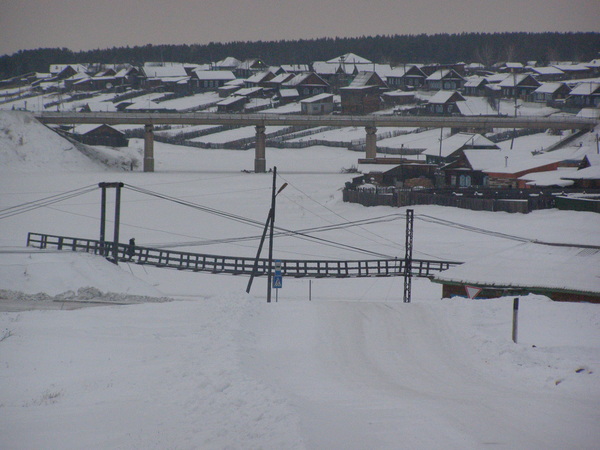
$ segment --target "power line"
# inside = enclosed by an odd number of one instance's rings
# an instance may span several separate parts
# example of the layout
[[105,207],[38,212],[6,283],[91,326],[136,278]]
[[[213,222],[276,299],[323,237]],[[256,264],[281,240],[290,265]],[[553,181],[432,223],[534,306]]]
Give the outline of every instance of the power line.
[[40,208],[44,207],[66,200],[94,191],[98,187],[95,185],[91,185],[51,196],[29,202],[24,203],[0,210],[0,219],[3,219],[34,210]]

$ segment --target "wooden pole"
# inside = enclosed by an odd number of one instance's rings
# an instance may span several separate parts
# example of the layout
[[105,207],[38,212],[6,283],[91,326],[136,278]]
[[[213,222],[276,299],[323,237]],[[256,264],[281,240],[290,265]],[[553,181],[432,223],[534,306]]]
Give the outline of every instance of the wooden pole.
[[519,299],[518,297],[514,299],[513,304],[513,318],[512,335],[512,339],[514,343],[517,343],[518,325],[518,315],[519,303]]

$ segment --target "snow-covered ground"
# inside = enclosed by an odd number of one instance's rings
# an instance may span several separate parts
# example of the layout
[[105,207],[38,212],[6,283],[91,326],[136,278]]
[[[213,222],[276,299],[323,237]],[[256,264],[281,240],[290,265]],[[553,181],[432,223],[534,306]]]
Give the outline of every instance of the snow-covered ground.
[[[267,304],[265,279],[256,279],[249,295],[245,293],[247,278],[176,271],[121,263],[118,267],[94,255],[25,248],[27,231],[92,238],[99,234],[100,196],[99,190],[13,216],[8,208],[106,181],[116,181],[264,223],[269,208],[272,175],[241,172],[253,168],[254,151],[205,150],[155,143],[156,173],[121,171],[100,166],[23,114],[3,112],[0,116],[0,309],[0,447],[18,449],[142,448],[219,449],[225,448],[454,449],[495,447],[508,448],[596,448],[600,439],[600,308],[596,305],[553,302],[540,295],[521,298],[518,344],[511,341],[512,297],[488,300],[442,299],[440,286],[423,279],[413,279],[412,304],[402,304],[402,278],[331,280],[285,279],[276,303]],[[277,197],[277,226],[295,230],[367,219],[374,223],[319,233],[318,237],[391,256],[404,256],[404,209],[368,208],[342,202],[340,189],[349,178],[340,169],[357,164],[357,153],[315,146],[300,150],[267,149],[267,167],[278,166],[278,185],[289,184]],[[434,218],[542,241],[600,245],[600,217],[593,213],[544,210],[525,215],[468,211],[442,207],[416,206],[414,257],[470,261],[521,245],[512,240],[439,224]],[[203,253],[254,256],[259,240],[214,243],[220,239],[261,235],[262,226],[252,227],[125,188],[122,193],[121,242],[135,236],[138,245],[162,245]],[[364,254],[289,237],[278,237],[274,247],[275,258],[366,258]],[[141,154],[142,141],[131,139],[128,157]],[[109,191],[109,230],[115,193]],[[600,285],[600,272],[586,267]]]

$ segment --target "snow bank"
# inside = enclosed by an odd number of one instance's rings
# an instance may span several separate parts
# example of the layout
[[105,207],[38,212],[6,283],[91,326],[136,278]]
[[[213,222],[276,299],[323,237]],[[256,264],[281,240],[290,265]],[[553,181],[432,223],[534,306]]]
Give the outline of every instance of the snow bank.
[[84,172],[104,170],[108,167],[115,167],[130,170],[132,166],[139,166],[139,157],[136,151],[127,149],[116,150],[108,147],[94,147],[81,144],[75,144],[57,134],[36,120],[31,113],[19,111],[0,111],[0,171],[37,172]]

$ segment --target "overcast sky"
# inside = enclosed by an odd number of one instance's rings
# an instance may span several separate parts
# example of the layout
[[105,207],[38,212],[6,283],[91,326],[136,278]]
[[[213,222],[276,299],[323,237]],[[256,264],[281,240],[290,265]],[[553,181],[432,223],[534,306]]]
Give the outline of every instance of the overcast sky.
[[0,0],[0,55],[13,53],[19,50],[46,47],[66,47],[75,51],[129,45],[198,43],[267,40],[281,40],[326,37],[346,37],[383,34],[398,34],[523,31],[539,32],[546,31],[600,31],[600,0],[293,0]]

